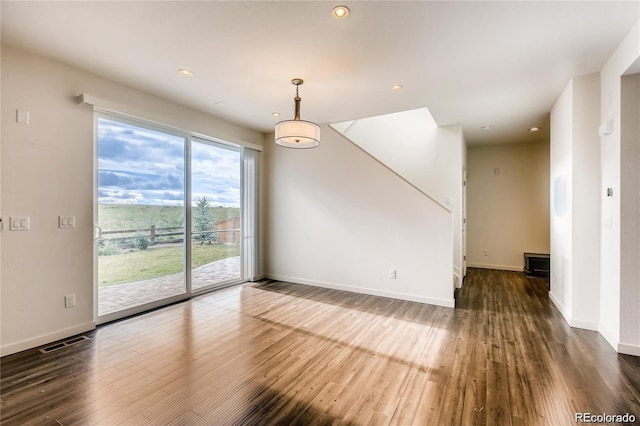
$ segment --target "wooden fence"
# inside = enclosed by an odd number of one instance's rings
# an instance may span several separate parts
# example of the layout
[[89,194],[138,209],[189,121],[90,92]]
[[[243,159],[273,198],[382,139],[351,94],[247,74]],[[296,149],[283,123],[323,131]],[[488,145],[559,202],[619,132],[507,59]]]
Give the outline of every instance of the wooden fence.
[[[184,242],[184,227],[163,227],[159,228],[152,224],[149,228],[117,230],[107,230],[101,232],[101,239],[107,241],[113,241],[122,246],[133,244],[134,239],[140,236],[147,237],[149,245],[155,245],[161,243],[180,243]],[[211,231],[205,232],[214,235],[213,241],[221,243],[232,244],[236,244],[240,242],[240,217],[234,217],[214,222]],[[196,240],[198,235],[205,233],[203,232],[192,232],[192,237]]]
[[217,233],[217,241],[230,244],[236,244],[240,242],[240,217],[233,217],[215,222],[213,226],[214,233]]

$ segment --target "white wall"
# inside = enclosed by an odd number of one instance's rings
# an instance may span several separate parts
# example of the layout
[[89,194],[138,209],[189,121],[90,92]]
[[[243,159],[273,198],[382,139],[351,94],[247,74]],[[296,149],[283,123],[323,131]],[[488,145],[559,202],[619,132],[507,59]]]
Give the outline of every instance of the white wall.
[[629,352],[639,355],[640,343],[640,170],[640,73],[622,77],[621,96],[621,186],[620,190],[621,228],[621,297],[620,314],[621,318],[620,343]]
[[[1,172],[2,216],[6,219],[13,216],[30,216],[31,231],[11,231],[5,228],[0,242],[2,249],[0,285],[1,301],[0,343],[2,356],[94,328],[93,287],[93,115],[91,107],[75,104],[74,97],[81,93],[88,93],[120,103],[131,114],[227,140],[242,141],[261,146],[263,138],[262,134],[186,108],[68,66],[2,45],[2,100],[2,154]],[[62,230],[57,227],[58,215],[75,215],[76,229]],[[30,112],[30,125],[16,124],[16,108]],[[77,307],[64,309],[63,295],[74,292],[77,297]]]
[[572,231],[573,204],[572,200],[573,154],[574,127],[573,122],[573,91],[574,87],[571,82],[565,88],[551,111],[550,130],[550,207],[549,213],[550,217],[550,297],[566,318],[570,318],[572,298],[571,289],[571,255],[573,246]]
[[461,232],[462,222],[461,210],[462,206],[462,180],[465,161],[465,144],[460,124],[438,127],[426,108],[413,110],[355,120],[346,126],[339,124],[334,126],[339,130],[351,141],[391,170],[452,212],[454,230],[454,271],[460,278],[462,263],[462,236]]
[[573,247],[571,278],[572,288],[572,319],[569,323],[575,327],[597,330],[599,314],[600,269],[599,265],[600,251],[600,236],[599,227],[600,221],[600,151],[598,131],[600,94],[600,77],[598,73],[573,78],[573,98],[574,106],[573,119],[574,135],[573,142],[572,193]]
[[523,252],[549,253],[549,197],[548,193],[549,181],[549,144],[543,141],[534,143],[468,146],[467,159],[467,246],[468,266],[473,267],[519,271],[523,271]]
[[[266,262],[267,276],[281,280],[453,307],[453,226],[451,213],[439,206],[328,126],[322,126],[321,147],[308,150],[294,150],[275,146],[272,134],[265,138],[265,161],[267,165],[266,248],[268,255]],[[397,269],[397,279],[389,279],[389,268]]]
[[[640,340],[621,341],[621,336],[636,338],[631,331],[627,336],[627,330],[633,330],[640,321],[640,300],[626,300],[628,295],[633,295],[636,283],[621,281],[621,234],[626,232],[621,223],[621,197],[621,189],[622,161],[633,167],[633,158],[622,157],[620,124],[621,120],[621,77],[640,56],[640,20],[616,50],[601,71],[601,107],[600,122],[604,123],[610,120],[614,121],[614,130],[610,135],[601,137],[601,215],[602,219],[601,240],[601,258],[600,319],[599,330],[614,348],[622,352],[640,355]],[[614,197],[605,197],[605,191],[609,187],[614,189]],[[629,311],[628,307],[634,308],[634,312]]]
[[[600,95],[599,90],[599,73],[574,78],[568,84],[551,111],[551,135],[550,164],[551,270],[550,297],[572,326],[597,330],[599,319],[599,275],[600,237],[599,233],[600,217],[600,151],[598,133]],[[564,193],[564,212],[558,211],[555,200],[562,195],[555,192]],[[564,179],[565,185],[563,190],[557,185],[558,179]]]

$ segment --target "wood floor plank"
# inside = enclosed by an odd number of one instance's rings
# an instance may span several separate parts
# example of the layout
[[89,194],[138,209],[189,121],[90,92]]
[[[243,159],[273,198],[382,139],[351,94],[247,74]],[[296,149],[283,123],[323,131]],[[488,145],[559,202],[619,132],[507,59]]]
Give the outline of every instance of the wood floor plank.
[[268,280],[229,288],[122,321],[105,325],[86,335],[91,339],[46,355],[32,350],[0,359],[0,425],[232,425],[236,424],[469,425],[507,424],[520,425],[556,425],[573,423],[575,412],[634,414],[640,420],[640,358],[616,354],[598,333],[570,328],[548,298],[547,282],[515,272],[470,269],[453,309]]

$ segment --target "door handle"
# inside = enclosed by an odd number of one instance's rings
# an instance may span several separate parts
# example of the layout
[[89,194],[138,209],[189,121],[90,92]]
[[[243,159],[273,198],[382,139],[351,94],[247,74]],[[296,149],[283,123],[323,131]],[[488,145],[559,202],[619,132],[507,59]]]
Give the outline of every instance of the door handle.
[[94,239],[100,239],[102,236],[102,229],[100,226],[96,225],[95,226],[94,235]]

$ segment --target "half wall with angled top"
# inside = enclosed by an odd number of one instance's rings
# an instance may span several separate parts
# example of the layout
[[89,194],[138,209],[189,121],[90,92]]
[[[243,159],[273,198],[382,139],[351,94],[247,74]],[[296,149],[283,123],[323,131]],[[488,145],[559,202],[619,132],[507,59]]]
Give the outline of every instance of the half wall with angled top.
[[466,146],[460,125],[438,126],[427,108],[412,110],[332,124],[332,128],[339,132],[353,143],[418,190],[425,196],[451,213],[453,226],[453,271],[461,285],[464,272],[464,258],[465,254],[463,185],[464,174],[466,167]]
[[453,307],[453,224],[451,212],[431,199],[336,132],[323,125],[321,146],[311,150],[289,150],[273,144],[273,134],[266,136],[264,156],[266,167],[264,189],[266,275],[273,279]]

